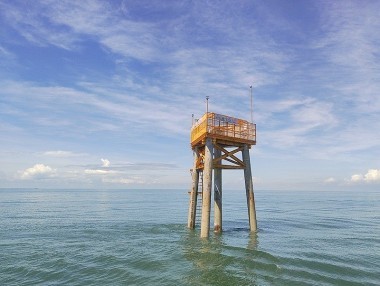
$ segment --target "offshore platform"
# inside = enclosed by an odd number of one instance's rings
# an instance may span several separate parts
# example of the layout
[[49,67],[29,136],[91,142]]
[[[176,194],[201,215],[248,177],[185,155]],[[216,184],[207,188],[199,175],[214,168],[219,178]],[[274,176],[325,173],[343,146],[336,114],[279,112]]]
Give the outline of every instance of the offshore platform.
[[[218,233],[222,231],[222,170],[240,169],[244,170],[245,185],[250,231],[257,231],[257,226],[256,215],[251,168],[249,151],[252,145],[256,145],[256,125],[245,120],[215,113],[208,112],[208,104],[207,111],[199,120],[193,121],[193,125],[191,129],[191,145],[194,155],[194,162],[191,170],[192,176],[192,188],[190,192],[190,198],[188,216],[188,228],[194,229],[197,215],[197,209],[201,210],[201,237],[205,238],[209,237],[211,206],[212,178],[214,172],[214,232]],[[197,207],[197,204],[201,204],[201,208]]]

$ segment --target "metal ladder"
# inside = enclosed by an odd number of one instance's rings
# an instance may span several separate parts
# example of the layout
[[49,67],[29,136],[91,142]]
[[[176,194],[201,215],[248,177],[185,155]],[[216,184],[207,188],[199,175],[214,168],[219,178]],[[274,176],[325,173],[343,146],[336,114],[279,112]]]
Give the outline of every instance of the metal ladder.
[[200,223],[201,219],[202,204],[203,190],[203,170],[200,170],[199,173],[198,191],[197,198],[196,216],[196,223]]

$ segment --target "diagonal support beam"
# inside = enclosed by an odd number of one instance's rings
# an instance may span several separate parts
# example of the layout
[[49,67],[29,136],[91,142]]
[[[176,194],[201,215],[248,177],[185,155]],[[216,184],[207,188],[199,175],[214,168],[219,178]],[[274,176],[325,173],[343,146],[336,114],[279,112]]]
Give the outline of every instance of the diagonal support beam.
[[218,158],[215,158],[213,161],[214,164],[218,164],[219,163],[223,160],[225,160],[242,167],[246,167],[245,166],[244,162],[235,156],[234,155],[234,154],[243,150],[244,148],[245,147],[240,147],[234,150],[230,151],[229,151],[217,144],[214,144],[214,147],[218,150],[219,150],[225,153],[225,154]]

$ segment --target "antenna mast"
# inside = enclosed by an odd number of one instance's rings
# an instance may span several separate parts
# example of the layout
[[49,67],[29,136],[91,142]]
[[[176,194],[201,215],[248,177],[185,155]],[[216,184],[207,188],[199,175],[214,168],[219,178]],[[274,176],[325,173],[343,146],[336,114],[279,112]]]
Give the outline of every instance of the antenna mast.
[[253,123],[253,100],[252,89],[252,85],[250,85],[250,107],[251,119],[251,123]]

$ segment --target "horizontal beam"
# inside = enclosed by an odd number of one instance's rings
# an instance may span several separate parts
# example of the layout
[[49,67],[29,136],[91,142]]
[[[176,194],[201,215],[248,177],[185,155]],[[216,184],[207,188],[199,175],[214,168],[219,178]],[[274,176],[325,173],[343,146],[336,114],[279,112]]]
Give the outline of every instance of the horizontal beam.
[[212,167],[215,169],[243,169],[246,167],[242,166],[226,165],[220,164],[216,164]]

